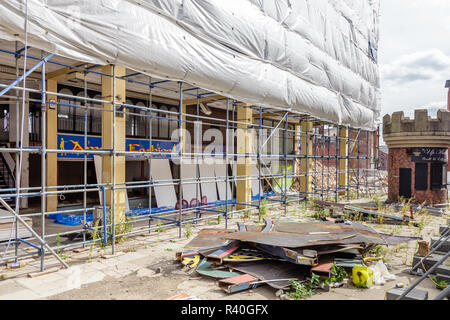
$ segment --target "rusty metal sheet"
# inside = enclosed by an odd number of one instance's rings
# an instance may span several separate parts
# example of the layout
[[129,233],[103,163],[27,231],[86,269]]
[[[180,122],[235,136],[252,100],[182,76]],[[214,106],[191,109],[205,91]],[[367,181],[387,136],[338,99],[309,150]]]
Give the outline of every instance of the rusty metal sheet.
[[228,239],[239,240],[245,242],[255,243],[290,248],[296,248],[314,246],[332,244],[386,244],[386,241],[380,237],[368,237],[351,230],[336,234],[300,234],[277,232],[263,233],[237,232],[227,236]]
[[338,234],[343,232],[352,230],[365,235],[369,236],[380,237],[380,235],[374,230],[361,224],[354,222],[351,223],[351,225],[334,223],[326,221],[322,222],[323,221],[300,223],[302,222],[288,222],[278,221],[274,227],[274,231],[278,232],[282,232],[300,234],[310,234],[327,232],[328,233]]
[[309,267],[294,264],[289,262],[273,260],[264,260],[262,261],[239,263],[225,263],[224,265],[233,269],[253,276],[263,281],[267,281],[267,284],[272,287],[278,289],[284,289],[290,286],[290,282],[286,280],[280,281],[273,281],[271,280],[288,279],[293,279],[304,280],[306,275],[310,274]]
[[182,252],[177,252],[176,255],[177,260],[181,261],[183,257],[196,255],[200,254],[205,256],[226,245],[231,241],[224,237],[235,231],[223,229],[202,229],[198,234],[198,235],[187,244],[185,246]]
[[203,229],[199,231],[198,235],[194,238],[187,244],[186,244],[184,248],[189,250],[190,249],[196,249],[212,247],[217,246],[221,246],[225,245],[229,242],[225,237],[230,234],[234,232],[233,230],[221,229]]

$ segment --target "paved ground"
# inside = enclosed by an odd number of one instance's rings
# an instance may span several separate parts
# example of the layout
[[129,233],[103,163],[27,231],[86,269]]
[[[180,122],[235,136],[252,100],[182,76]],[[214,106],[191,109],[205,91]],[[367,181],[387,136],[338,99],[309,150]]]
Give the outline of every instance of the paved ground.
[[[0,267],[0,289],[0,300],[9,299],[80,299],[84,300],[103,299],[165,299],[180,293],[185,293],[193,295],[200,299],[250,299],[255,300],[276,299],[275,290],[266,285],[250,291],[229,295],[218,289],[215,281],[195,274],[188,274],[181,269],[181,265],[175,259],[175,254],[190,240],[184,236],[179,240],[177,228],[158,234],[133,236],[117,246],[118,256],[105,259],[100,256],[111,254],[111,248],[86,248],[83,252],[66,251],[62,253],[72,268],[68,270],[63,270],[34,278],[26,277],[29,272],[39,271],[39,261],[33,258],[24,268],[11,270]],[[386,292],[398,282],[409,284],[418,278],[407,273],[417,243],[411,243],[389,248],[386,253],[386,258],[392,267],[391,271],[398,279],[383,286],[376,286],[369,289],[357,289],[350,282],[342,288],[331,289],[328,293],[319,292],[309,299],[316,300],[352,299],[373,300],[383,300]],[[446,219],[427,216],[423,216],[424,228],[420,230],[410,226],[375,226],[379,230],[396,234],[421,234],[425,240],[436,234],[439,226]],[[425,280],[420,287],[428,290],[430,299],[440,293],[430,280]],[[60,266],[56,259],[50,257],[46,259],[46,267]],[[192,237],[203,227],[217,227],[212,225],[192,226]]]

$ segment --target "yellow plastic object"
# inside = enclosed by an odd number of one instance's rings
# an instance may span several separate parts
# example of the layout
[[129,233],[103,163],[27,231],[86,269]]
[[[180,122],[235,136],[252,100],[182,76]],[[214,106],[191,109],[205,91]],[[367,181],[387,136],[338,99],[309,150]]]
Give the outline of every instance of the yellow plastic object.
[[190,266],[188,267],[193,268],[200,262],[200,257],[199,255],[195,255],[193,258],[189,257],[187,257],[183,258],[182,264],[186,266]]
[[370,288],[373,284],[373,271],[371,268],[362,266],[355,266],[352,270],[353,282],[356,287],[363,288]]

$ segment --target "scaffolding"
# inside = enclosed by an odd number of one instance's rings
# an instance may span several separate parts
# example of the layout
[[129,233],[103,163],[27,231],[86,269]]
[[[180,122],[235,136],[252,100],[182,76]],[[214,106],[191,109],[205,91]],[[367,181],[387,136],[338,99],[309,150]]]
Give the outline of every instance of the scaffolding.
[[[29,256],[41,256],[41,270],[45,269],[45,255],[52,251],[91,245],[100,242],[111,245],[111,253],[116,254],[116,239],[142,233],[148,233],[163,228],[176,227],[181,238],[184,226],[223,216],[228,229],[230,217],[253,213],[261,214],[262,208],[271,207],[287,214],[291,206],[303,206],[315,200],[342,201],[374,196],[383,192],[378,169],[379,133],[340,126],[291,110],[247,104],[183,82],[158,79],[113,65],[105,66],[72,61],[32,48],[19,48],[19,43],[1,42],[0,53],[1,74],[6,74],[8,68],[15,73],[15,80],[0,76],[0,98],[4,104],[16,107],[15,144],[10,140],[0,147],[2,159],[9,154],[15,162],[17,178],[21,159],[33,154],[40,159],[40,186],[22,186],[21,181],[15,181],[15,185],[6,185],[0,189],[1,203],[15,216],[9,239],[0,243],[0,264]],[[73,117],[73,129],[78,125],[78,149],[66,150],[56,145],[56,135],[60,134],[57,123],[69,122],[57,111],[65,107]],[[49,166],[63,162],[62,156],[82,164],[82,183],[58,184],[58,169]],[[19,103],[27,103],[36,107],[36,118],[29,112],[25,116],[28,129],[38,127],[27,146],[19,145],[22,128],[18,116],[22,111]],[[175,190],[176,202],[166,208],[155,205],[155,189],[171,186]],[[93,184],[89,169],[97,155],[104,165],[110,165],[111,176]],[[80,227],[60,228],[50,220],[51,215],[82,215]],[[171,160],[172,179],[153,179],[155,159]],[[94,114],[100,114],[102,142],[100,147],[87,148],[92,135]],[[126,181],[126,160],[141,162],[142,174],[140,181]],[[123,145],[128,132],[142,138],[148,148],[128,149]],[[168,129],[167,139],[156,139],[170,144],[172,149],[163,151],[154,148],[155,138],[154,132]],[[32,219],[34,233],[23,240],[19,235],[19,224],[25,224],[24,218]],[[202,175],[201,164],[222,164],[225,168],[220,174]],[[208,187],[220,185],[225,194],[214,201],[204,197]],[[223,139],[204,145],[205,127],[220,132]],[[144,205],[125,209],[129,193],[138,192]],[[186,186],[195,186],[195,197],[187,199],[182,192]],[[77,199],[69,206],[57,205],[66,198]],[[60,88],[77,87],[79,94],[70,94]],[[26,56],[29,65],[22,71],[18,65]],[[34,251],[22,251],[21,245],[31,246]],[[28,201],[27,208],[22,208],[20,200]],[[67,237],[63,244],[56,242],[61,237]],[[110,94],[105,96],[105,88],[109,85]],[[129,96],[138,97],[135,104]],[[11,113],[8,126],[11,131]],[[100,207],[101,216],[95,216]],[[91,214],[94,221],[88,221]]]

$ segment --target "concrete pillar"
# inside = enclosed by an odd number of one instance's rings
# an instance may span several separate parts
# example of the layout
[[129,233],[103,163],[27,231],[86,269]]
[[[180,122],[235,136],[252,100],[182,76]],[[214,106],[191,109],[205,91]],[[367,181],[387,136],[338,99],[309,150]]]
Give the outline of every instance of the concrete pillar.
[[[308,156],[312,155],[313,151],[313,123],[312,118],[308,118],[301,121],[301,151],[300,149],[301,155]],[[306,158],[302,158],[300,162],[300,170],[303,175],[300,179],[300,189],[302,193],[304,193],[307,198],[309,198],[308,192],[312,192],[312,176],[308,173],[310,173],[312,163],[311,159]]]
[[[19,101],[11,103],[9,109],[9,140],[12,146],[20,147],[21,142],[20,141],[22,114],[22,100],[20,99]],[[22,159],[21,182],[21,187],[24,188],[29,186],[29,152],[22,152]],[[25,92],[25,112],[23,134],[23,146],[28,148],[29,144],[28,116],[29,112],[29,93]],[[8,165],[11,164],[10,168],[15,177],[17,178],[17,173],[19,162],[17,156],[15,164],[7,160]],[[28,206],[28,197],[21,197],[20,202],[20,207],[23,208]],[[5,155],[5,158],[11,159],[12,154]],[[27,87],[31,87],[27,82]],[[22,98],[22,94],[20,92],[20,98]]]
[[[113,136],[115,140],[115,151],[125,151],[126,146],[125,115],[116,113],[115,122],[115,130],[113,130],[114,116],[112,104],[103,103],[102,108],[109,111],[102,111],[102,149],[113,149]],[[126,82],[117,78],[125,76],[125,68],[116,66],[115,71],[116,79],[106,76],[102,76],[102,99],[105,100],[113,101],[113,89],[115,81],[115,89],[116,103],[124,103],[126,98]],[[103,155],[102,160],[102,179],[104,184],[113,184],[113,171],[116,184],[124,183],[126,175],[125,168],[125,156],[115,156],[115,167],[113,164],[113,155]],[[125,221],[126,197],[126,189],[115,190],[114,199],[113,203],[113,193],[108,186],[105,194],[106,204],[110,209],[111,214],[114,206],[114,218],[116,224]],[[107,65],[102,68],[102,73],[113,75],[114,65]],[[115,233],[120,234],[121,230],[117,230]]]
[[[339,126],[339,156],[340,158],[338,162],[338,185],[340,189],[347,189],[348,171],[348,154],[349,150],[348,145],[348,127]],[[340,194],[344,194],[346,192],[341,190]]]
[[[46,149],[57,149],[57,118],[58,108],[56,104],[47,104],[46,133]],[[57,153],[47,153],[46,158],[46,186],[58,186],[58,176]],[[46,202],[47,206],[46,207],[47,211],[56,211],[58,203],[58,199],[57,195],[48,195]],[[46,90],[49,92],[57,92],[57,79],[47,79]],[[47,95],[47,101],[58,101],[57,96],[53,95]],[[51,192],[51,189],[46,190]]]
[[[242,122],[247,124],[237,124],[237,153],[239,154],[237,157],[237,172],[238,180],[236,184],[236,195],[238,203],[247,203],[251,202],[252,189],[251,188],[251,181],[250,177],[252,173],[251,166],[251,158],[245,155],[251,153],[253,149],[252,145],[253,141],[251,126],[253,122],[252,108],[245,107],[249,105],[243,104],[237,105],[237,121]],[[237,210],[248,209],[248,205],[237,205]]]

